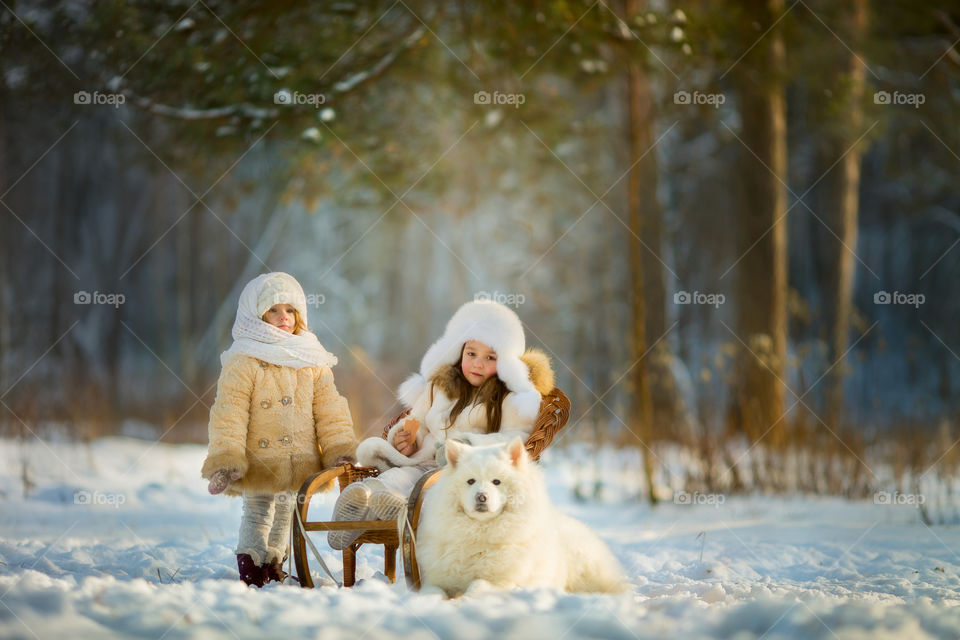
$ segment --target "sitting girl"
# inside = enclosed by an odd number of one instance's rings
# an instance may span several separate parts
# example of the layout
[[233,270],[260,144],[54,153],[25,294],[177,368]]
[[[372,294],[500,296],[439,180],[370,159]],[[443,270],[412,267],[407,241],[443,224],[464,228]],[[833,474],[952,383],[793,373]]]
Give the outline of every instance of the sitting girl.
[[[380,476],[349,485],[338,498],[333,514],[335,521],[396,518],[418,478],[424,473],[445,464],[444,444],[449,439],[476,445],[506,443],[519,436],[525,442],[533,430],[543,395],[554,387],[553,373],[547,356],[536,350],[526,351],[522,324],[515,313],[503,305],[489,300],[465,303],[448,322],[444,335],[430,347],[422,360],[419,374],[414,374],[399,388],[399,400],[411,410],[406,420],[401,420],[388,431],[387,439],[371,438],[363,441],[357,449],[358,464],[378,467]],[[343,549],[353,543],[362,530],[330,531],[327,539],[333,549]]]
[[287,273],[277,272],[256,277],[242,291],[232,332],[234,343],[221,357],[222,369],[209,421],[209,450],[201,472],[211,494],[243,495],[243,511],[236,554],[241,579],[249,585],[262,586],[266,582],[283,580],[282,563],[288,552],[288,541],[296,493],[306,478],[324,468],[353,461],[356,440],[347,400],[337,392],[331,368],[337,361],[307,328],[307,303],[300,284]]

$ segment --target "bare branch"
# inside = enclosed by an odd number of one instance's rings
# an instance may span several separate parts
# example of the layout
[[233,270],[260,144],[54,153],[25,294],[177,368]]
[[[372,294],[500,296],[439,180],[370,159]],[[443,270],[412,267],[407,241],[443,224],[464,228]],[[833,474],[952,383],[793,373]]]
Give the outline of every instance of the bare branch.
[[[184,120],[209,120],[226,118],[239,115],[250,119],[276,119],[280,113],[279,109],[260,107],[248,103],[244,103],[204,109],[163,104],[125,90],[123,94],[135,106],[153,114]],[[401,46],[387,53],[368,69],[353,74],[348,77],[333,84],[332,91],[337,94],[344,95],[382,76],[401,54],[413,47],[426,34],[426,26],[420,25],[404,38]]]
[[158,115],[185,120],[208,120],[224,118],[239,115],[254,119],[271,119],[276,117],[280,111],[274,108],[264,108],[245,103],[205,109],[200,109],[189,107],[178,107],[159,103],[144,97],[135,95],[128,91],[122,93],[136,106],[148,112]]
[[403,52],[413,47],[423,36],[426,30],[425,26],[420,26],[405,38],[402,46],[398,49],[388,53],[369,69],[355,74],[344,80],[339,81],[332,86],[337,93],[344,94],[367,82],[380,76],[397,58]]

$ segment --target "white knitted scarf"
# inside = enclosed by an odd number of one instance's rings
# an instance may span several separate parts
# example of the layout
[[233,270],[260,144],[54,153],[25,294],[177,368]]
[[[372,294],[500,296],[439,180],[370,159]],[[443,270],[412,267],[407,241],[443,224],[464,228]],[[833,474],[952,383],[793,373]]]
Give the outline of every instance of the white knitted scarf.
[[[298,369],[306,367],[319,366],[332,367],[338,362],[337,358],[326,350],[313,333],[306,331],[296,334],[286,332],[262,320],[257,314],[257,303],[260,290],[266,276],[259,276],[246,285],[241,294],[236,317],[232,330],[234,341],[228,350],[221,354],[221,364],[225,365],[227,361],[235,355],[240,354],[251,356],[269,363]],[[299,310],[305,325],[307,321],[305,310]],[[299,290],[299,286],[294,279],[294,283]]]

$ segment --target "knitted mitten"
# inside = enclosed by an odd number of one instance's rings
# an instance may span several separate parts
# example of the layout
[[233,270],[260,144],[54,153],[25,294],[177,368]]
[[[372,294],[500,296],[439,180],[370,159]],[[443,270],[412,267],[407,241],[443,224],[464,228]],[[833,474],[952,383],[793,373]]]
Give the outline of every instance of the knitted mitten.
[[208,487],[209,493],[215,495],[223,492],[230,483],[238,480],[243,476],[237,469],[219,469],[211,475]]

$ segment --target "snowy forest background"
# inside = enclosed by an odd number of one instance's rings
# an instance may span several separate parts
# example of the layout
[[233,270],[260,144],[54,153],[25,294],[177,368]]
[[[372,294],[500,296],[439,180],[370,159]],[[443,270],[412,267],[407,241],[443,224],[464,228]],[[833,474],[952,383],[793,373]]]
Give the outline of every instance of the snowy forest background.
[[574,405],[561,445],[635,447],[644,498],[663,498],[670,488],[801,490],[862,496],[881,488],[918,492],[926,479],[953,480],[957,468],[960,302],[951,283],[960,269],[960,134],[956,119],[960,74],[960,3],[869,2],[865,0],[502,2],[257,3],[198,0],[194,2],[12,2],[0,12],[0,429],[5,437],[90,439],[114,433],[174,442],[201,442],[242,284],[261,272],[280,270],[296,275],[313,302],[309,323],[325,346],[341,358],[335,374],[362,434],[376,433],[397,410],[392,394],[460,303],[487,294],[515,306],[530,342],[552,354],[560,385]]

